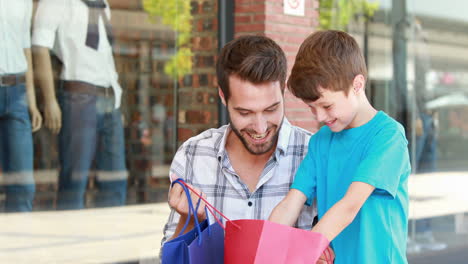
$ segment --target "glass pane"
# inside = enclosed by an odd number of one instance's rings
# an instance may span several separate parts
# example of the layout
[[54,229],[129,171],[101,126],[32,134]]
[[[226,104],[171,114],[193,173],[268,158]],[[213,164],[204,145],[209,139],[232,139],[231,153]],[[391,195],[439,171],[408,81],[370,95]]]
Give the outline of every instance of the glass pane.
[[[200,131],[217,125],[217,91],[214,86],[214,58],[217,51],[217,1],[153,0],[25,0],[18,1],[0,0],[0,139],[0,212],[33,212],[29,214],[1,214],[0,220],[8,234],[0,236],[2,254],[0,258],[1,263],[37,260],[46,263],[112,263],[156,259],[163,227],[168,215],[167,197],[169,165],[174,154],[181,142]],[[29,98],[31,90],[26,90],[26,73],[31,68],[33,89],[36,99]],[[32,63],[28,64],[22,47],[32,50]],[[42,118],[40,129],[31,133],[37,122],[37,118]],[[192,115],[198,118],[199,122],[192,120]],[[7,92],[4,84],[11,86]]]
[[339,1],[321,1],[321,3],[334,5],[335,9],[328,13],[321,11],[321,22],[328,22],[331,28],[343,29],[355,36],[363,49],[368,64],[369,76],[367,93],[375,107],[388,113],[405,127],[409,144],[413,171],[409,181],[410,208],[409,217],[409,238],[407,250],[409,263],[466,263],[468,240],[468,195],[465,190],[468,179],[468,120],[466,116],[468,105],[468,30],[468,17],[464,11],[468,7],[466,2],[461,0],[433,1],[379,0],[381,1],[353,1],[360,4],[377,4],[377,9],[367,20],[362,11],[353,10]]

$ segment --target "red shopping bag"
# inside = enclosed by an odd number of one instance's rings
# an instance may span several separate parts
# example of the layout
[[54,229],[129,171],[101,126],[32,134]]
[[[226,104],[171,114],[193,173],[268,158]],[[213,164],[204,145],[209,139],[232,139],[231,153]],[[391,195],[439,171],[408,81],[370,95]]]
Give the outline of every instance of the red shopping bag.
[[225,241],[224,264],[251,264],[249,263],[261,264],[265,263],[272,264],[276,263],[281,264],[287,263],[296,264],[302,263],[315,264],[321,255],[328,246],[329,242],[322,234],[275,223],[263,220],[236,220],[227,222],[225,232]]

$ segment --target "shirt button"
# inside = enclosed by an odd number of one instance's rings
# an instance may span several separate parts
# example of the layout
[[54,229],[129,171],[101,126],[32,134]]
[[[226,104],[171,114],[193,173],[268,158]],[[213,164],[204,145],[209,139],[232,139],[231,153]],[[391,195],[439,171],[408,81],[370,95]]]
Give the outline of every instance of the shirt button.
[[249,208],[250,207],[254,204],[250,201],[248,203]]

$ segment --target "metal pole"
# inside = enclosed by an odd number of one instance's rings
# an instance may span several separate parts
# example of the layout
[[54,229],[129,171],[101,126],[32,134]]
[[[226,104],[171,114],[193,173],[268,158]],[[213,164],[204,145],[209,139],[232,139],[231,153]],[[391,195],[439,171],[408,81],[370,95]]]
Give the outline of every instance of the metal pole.
[[[219,26],[218,29],[219,42],[218,51],[228,42],[234,39],[234,11],[235,1],[231,0],[218,0],[218,8],[219,6],[218,15]],[[218,121],[220,126],[224,125],[229,123],[229,118],[226,107],[222,103],[220,99],[218,102],[218,110],[219,116]]]

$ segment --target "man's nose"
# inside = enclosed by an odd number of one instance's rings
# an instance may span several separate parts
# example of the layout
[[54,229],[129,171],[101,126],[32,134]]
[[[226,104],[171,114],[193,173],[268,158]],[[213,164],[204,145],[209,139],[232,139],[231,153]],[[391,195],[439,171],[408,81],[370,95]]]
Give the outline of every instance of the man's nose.
[[262,134],[266,132],[267,130],[268,124],[267,126],[267,121],[264,117],[263,115],[256,115],[255,118],[253,127],[254,131],[258,134]]

